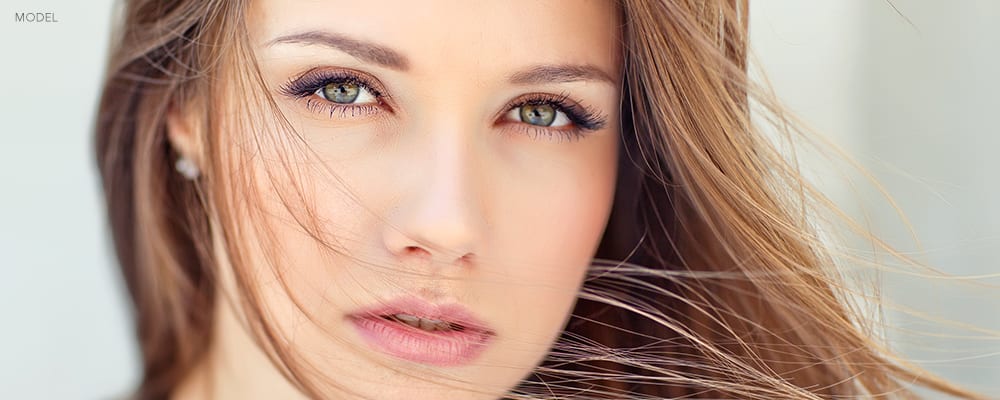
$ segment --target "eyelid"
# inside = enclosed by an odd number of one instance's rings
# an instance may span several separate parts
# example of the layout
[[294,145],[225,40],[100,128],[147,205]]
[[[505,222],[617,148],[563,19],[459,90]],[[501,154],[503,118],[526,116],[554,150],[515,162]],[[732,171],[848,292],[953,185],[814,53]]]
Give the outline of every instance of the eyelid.
[[293,77],[278,89],[283,93],[293,97],[307,97],[313,94],[322,87],[321,83],[339,80],[353,82],[369,90],[379,101],[391,99],[384,87],[374,76],[361,71],[342,68],[316,67]]
[[[508,114],[511,110],[524,105],[535,104],[551,104],[559,111],[564,113],[576,127],[586,131],[593,131],[602,129],[606,123],[606,117],[600,114],[595,110],[585,106],[571,99],[569,94],[564,92],[558,95],[554,95],[550,93],[538,92],[534,92],[521,95],[511,100],[502,107],[499,113],[493,119],[500,119]],[[538,126],[538,128],[554,130],[559,130],[559,127],[542,127]],[[513,121],[520,123],[522,121]]]
[[[334,119],[336,114],[344,118],[349,118],[365,116],[374,116],[382,112],[392,112],[392,108],[387,102],[389,97],[385,93],[379,80],[364,72],[342,68],[324,67],[316,67],[294,76],[279,88],[278,92],[299,102],[303,102],[306,110],[311,113],[323,115],[328,114],[330,119]],[[334,82],[350,82],[369,92],[375,100],[363,103],[339,103],[329,100],[323,95],[319,93],[325,86]]]

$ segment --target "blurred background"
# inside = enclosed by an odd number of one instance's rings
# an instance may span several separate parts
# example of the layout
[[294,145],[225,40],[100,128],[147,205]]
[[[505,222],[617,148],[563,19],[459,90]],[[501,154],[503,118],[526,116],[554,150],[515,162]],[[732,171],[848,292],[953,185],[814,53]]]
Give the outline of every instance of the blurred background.
[[[882,276],[882,288],[889,305],[885,316],[893,328],[886,331],[894,349],[946,378],[1000,399],[1000,337],[990,332],[1000,330],[1000,293],[987,285],[1000,286],[1000,184],[994,176],[1000,169],[1000,99],[1000,1],[878,0],[750,0],[751,36],[760,65],[789,109],[841,147],[876,177],[909,219],[913,232],[901,221],[892,205],[856,172],[826,169],[828,162],[810,152],[801,159],[811,178],[850,215],[909,255],[950,275],[949,279],[888,271]],[[125,392],[136,382],[138,362],[122,286],[105,226],[90,132],[111,24],[111,0],[5,0],[0,8],[0,86],[4,91],[0,104],[0,243],[0,327],[0,399],[105,399]],[[15,23],[14,12],[53,12],[57,23]],[[900,309],[951,322],[927,323],[909,316]],[[848,242],[852,251],[864,253],[864,243]],[[985,330],[964,329],[962,322]]]

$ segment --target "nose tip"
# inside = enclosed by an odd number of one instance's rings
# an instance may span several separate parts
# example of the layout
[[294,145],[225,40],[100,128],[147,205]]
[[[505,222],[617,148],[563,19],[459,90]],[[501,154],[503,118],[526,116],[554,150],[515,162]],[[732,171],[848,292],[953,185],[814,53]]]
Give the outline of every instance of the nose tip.
[[475,200],[474,189],[463,187],[455,178],[445,179],[441,178],[435,183],[418,187],[396,205],[386,222],[387,226],[383,232],[385,245],[403,263],[413,263],[455,265],[470,265],[478,249],[485,225],[484,217]]
[[474,257],[474,246],[473,235],[465,228],[459,227],[455,224],[442,223],[427,225],[407,225],[403,227],[387,229],[384,238],[386,246],[395,257],[402,263],[423,265],[440,264],[460,266],[470,265]]

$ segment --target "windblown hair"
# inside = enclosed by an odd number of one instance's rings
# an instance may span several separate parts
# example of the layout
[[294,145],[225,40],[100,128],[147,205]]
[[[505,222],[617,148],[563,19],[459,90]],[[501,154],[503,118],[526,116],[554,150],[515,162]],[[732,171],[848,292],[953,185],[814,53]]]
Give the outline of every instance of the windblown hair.
[[[731,398],[760,399],[909,398],[914,385],[961,397],[978,398],[900,360],[874,339],[874,323],[856,307],[826,243],[820,239],[814,216],[825,211],[830,203],[806,183],[796,167],[751,120],[752,109],[787,135],[798,130],[765,89],[753,84],[747,71],[747,0],[619,0],[624,42],[624,64],[620,163],[616,197],[609,224],[566,330],[533,375],[508,393],[509,398]],[[96,122],[96,150],[117,256],[131,296],[144,365],[136,399],[166,399],[208,351],[219,294],[217,252],[230,258],[243,302],[258,342],[285,376],[311,397],[324,398],[319,386],[288,348],[281,347],[243,270],[240,218],[253,214],[254,184],[234,172],[249,156],[232,155],[231,147],[259,145],[259,137],[240,142],[224,134],[238,123],[215,111],[228,91],[263,86],[247,39],[246,2],[213,0],[127,0],[114,39]],[[171,107],[206,110],[198,121],[206,154],[202,177],[192,183],[172,171],[177,155],[167,140],[166,115]],[[244,104],[241,113],[275,106],[272,99],[260,104]],[[213,249],[213,232],[225,238],[226,249]]]

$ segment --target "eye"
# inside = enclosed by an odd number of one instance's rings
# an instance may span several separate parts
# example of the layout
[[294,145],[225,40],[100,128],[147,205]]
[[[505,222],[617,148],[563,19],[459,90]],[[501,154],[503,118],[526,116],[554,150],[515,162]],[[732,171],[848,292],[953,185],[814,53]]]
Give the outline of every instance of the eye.
[[526,104],[513,108],[509,113],[507,117],[511,119],[537,126],[546,127],[562,127],[572,124],[566,113],[560,110],[560,108],[549,103],[541,103],[539,104]]
[[605,117],[601,115],[594,109],[582,105],[578,102],[570,99],[568,94],[555,95],[544,93],[531,93],[514,100],[505,107],[504,119],[509,122],[522,123],[526,126],[538,129],[559,130],[582,129],[588,131],[593,131],[603,128],[605,124]]
[[331,70],[323,68],[316,68],[292,79],[279,88],[279,92],[294,99],[304,99],[305,107],[310,111],[327,115],[331,118],[349,118],[375,115],[384,111],[392,111],[387,102],[388,96],[381,91],[382,87],[377,80],[369,75],[355,71],[345,70]]
[[339,80],[330,82],[316,90],[315,94],[324,99],[334,103],[343,104],[363,104],[376,102],[376,97],[363,85],[357,82],[346,80]]
[[569,95],[565,93],[558,95],[546,93],[529,93],[514,99],[505,106],[502,115],[502,121],[508,123],[512,129],[536,139],[541,138],[554,138],[575,140],[583,137],[588,133],[602,129],[606,123],[606,118],[595,109],[582,105],[579,101],[571,100]]

